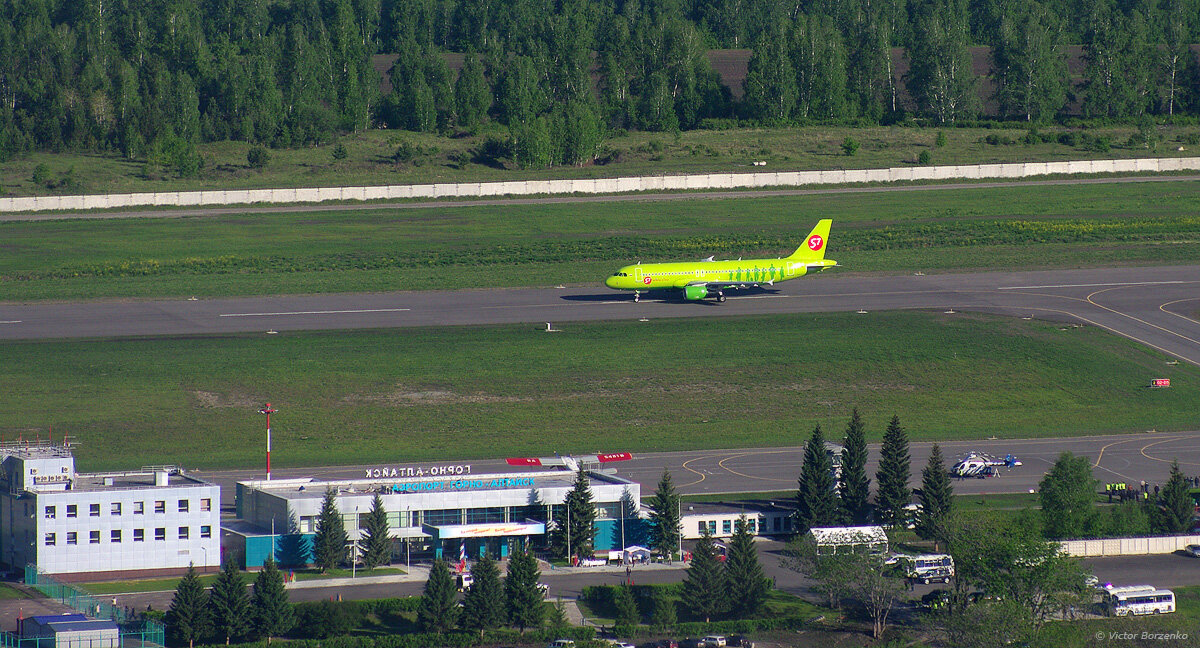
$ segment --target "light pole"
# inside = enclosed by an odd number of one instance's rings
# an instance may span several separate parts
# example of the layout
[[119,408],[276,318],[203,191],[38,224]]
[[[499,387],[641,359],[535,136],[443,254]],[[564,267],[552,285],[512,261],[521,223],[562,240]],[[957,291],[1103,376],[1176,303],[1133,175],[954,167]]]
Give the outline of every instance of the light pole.
[[207,551],[205,546],[201,545],[200,547],[203,553],[203,560],[204,564],[203,566],[202,573],[207,573],[208,566],[207,559]]
[[[351,551],[352,573],[352,579],[356,577],[356,570],[358,547],[358,540],[356,539],[351,541],[352,542]],[[359,520],[359,507],[355,506],[355,530],[356,536],[361,536]]]
[[267,403],[264,408],[260,409],[259,413],[266,415],[266,480],[270,481],[271,475],[270,459],[271,445],[271,434],[270,415],[278,410],[271,408],[271,403]]

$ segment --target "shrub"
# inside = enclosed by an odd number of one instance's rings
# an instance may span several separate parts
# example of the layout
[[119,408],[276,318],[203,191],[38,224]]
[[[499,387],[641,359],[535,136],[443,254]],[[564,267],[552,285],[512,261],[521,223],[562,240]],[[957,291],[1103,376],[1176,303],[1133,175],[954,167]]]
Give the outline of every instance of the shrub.
[[1200,132],[1190,132],[1183,135],[1182,140],[1183,143],[1189,145],[1200,145]]
[[1090,139],[1087,143],[1087,149],[1093,152],[1102,153],[1110,152],[1111,144],[1109,137],[1105,136],[1098,136]]
[[300,603],[295,606],[297,620],[296,631],[307,637],[321,639],[343,635],[361,623],[362,615],[358,605],[348,602],[337,602],[325,600],[312,603]]
[[335,161],[345,160],[348,156],[347,150],[343,145],[339,143],[334,148],[332,152],[332,156]]
[[250,148],[247,154],[247,161],[250,167],[256,169],[261,169],[266,167],[270,160],[270,156],[266,149],[260,146]]
[[927,165],[931,163],[932,159],[931,153],[927,149],[920,152],[918,159],[918,164],[923,165]]
[[39,185],[48,185],[50,178],[50,171],[48,165],[41,163],[34,168],[31,179],[32,182]]
[[944,147],[948,142],[947,137],[944,131],[938,131],[936,139],[934,144],[938,147]]
[[393,161],[398,164],[404,164],[413,162],[421,153],[421,148],[407,141],[401,141],[397,146],[392,157]]
[[846,156],[854,156],[860,147],[860,144],[855,140],[849,137],[846,137],[841,144],[842,149]]

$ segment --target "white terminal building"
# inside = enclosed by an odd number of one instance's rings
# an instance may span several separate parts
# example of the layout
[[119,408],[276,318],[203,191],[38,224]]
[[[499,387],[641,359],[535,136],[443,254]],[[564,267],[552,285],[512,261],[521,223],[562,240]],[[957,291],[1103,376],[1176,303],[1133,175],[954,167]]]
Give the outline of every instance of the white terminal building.
[[138,471],[87,474],[77,473],[70,446],[42,441],[0,444],[0,562],[12,569],[22,569],[29,565],[63,580],[115,577],[173,575],[181,573],[192,563],[201,571],[221,566],[219,487],[186,474],[173,466],[148,467]]
[[[326,491],[332,489],[349,538],[357,541],[377,493],[381,498],[387,515],[394,556],[403,557],[406,550],[425,551],[454,560],[463,550],[473,559],[486,549],[491,555],[507,557],[515,539],[541,541],[548,530],[546,522],[553,519],[570,491],[577,473],[573,470],[547,470],[472,475],[469,466],[435,467],[423,476],[405,476],[413,471],[368,469],[362,479],[324,481],[314,478],[245,481],[237,483],[237,515],[244,523],[227,529],[229,549],[244,554],[246,568],[258,567],[271,553],[283,565],[311,562],[311,540]],[[645,526],[637,511],[641,496],[639,483],[619,477],[610,470],[585,470],[596,507],[594,546],[597,550],[622,548],[643,539]],[[621,501],[632,502],[633,513],[622,520]]]

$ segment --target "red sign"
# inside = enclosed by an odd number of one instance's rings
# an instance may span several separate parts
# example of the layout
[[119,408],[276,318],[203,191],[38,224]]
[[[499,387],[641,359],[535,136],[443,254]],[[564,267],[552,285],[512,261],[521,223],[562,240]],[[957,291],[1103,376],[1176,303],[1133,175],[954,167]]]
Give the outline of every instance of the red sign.
[[1151,386],[1157,388],[1170,388],[1170,379],[1164,378],[1152,379]]
[[813,251],[819,251],[824,243],[823,239],[820,235],[814,234],[808,240],[808,247]]
[[540,459],[536,458],[507,458],[506,461],[508,465],[517,466],[538,466],[542,465]]
[[625,452],[619,453],[606,453],[597,455],[598,461],[602,463],[631,460],[632,458],[631,453]]

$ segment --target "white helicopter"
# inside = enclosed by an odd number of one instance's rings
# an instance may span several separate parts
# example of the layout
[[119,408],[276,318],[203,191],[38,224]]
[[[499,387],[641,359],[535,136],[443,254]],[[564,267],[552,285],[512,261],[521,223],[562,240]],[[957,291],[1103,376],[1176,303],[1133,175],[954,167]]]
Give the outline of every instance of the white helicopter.
[[1002,458],[979,452],[970,452],[953,466],[950,472],[955,476],[984,478],[998,474],[997,468],[1022,466],[1022,463],[1010,454]]

